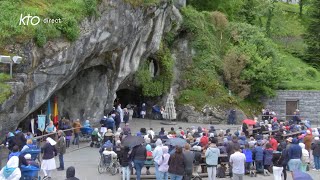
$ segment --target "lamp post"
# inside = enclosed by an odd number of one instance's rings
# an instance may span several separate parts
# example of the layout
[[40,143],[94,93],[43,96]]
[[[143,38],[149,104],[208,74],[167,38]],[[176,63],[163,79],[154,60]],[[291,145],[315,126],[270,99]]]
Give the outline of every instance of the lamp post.
[[13,74],[12,70],[13,64],[20,64],[22,59],[22,57],[18,56],[13,56],[11,59],[11,56],[0,55],[0,63],[9,64],[10,64],[10,78],[14,77],[13,76],[12,74]]

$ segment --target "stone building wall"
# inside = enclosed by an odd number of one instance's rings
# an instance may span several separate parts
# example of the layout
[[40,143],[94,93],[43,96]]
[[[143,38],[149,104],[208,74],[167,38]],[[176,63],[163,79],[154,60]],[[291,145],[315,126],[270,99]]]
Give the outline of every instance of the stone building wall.
[[310,91],[290,90],[280,90],[282,91],[277,91],[277,95],[272,99],[269,99],[264,101],[265,107],[273,110],[281,117],[285,117],[287,113],[286,112],[286,102],[289,101],[297,101],[299,112],[300,110],[300,115],[305,119],[307,119],[315,123],[319,120],[320,120],[320,91]]

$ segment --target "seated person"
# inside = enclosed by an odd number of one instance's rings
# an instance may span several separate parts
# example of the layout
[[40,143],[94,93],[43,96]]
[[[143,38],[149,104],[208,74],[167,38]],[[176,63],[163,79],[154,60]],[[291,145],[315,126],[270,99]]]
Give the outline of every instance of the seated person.
[[[117,155],[112,149],[113,149],[113,145],[109,139],[108,141],[104,143],[102,147],[101,147],[99,151],[100,155],[104,154],[105,155],[113,154],[114,153],[116,157]],[[105,153],[104,150],[105,152],[108,148],[110,152],[111,151],[111,152]],[[111,148],[111,150],[109,149]]]
[[26,141],[27,144],[23,146],[22,150],[20,151],[23,152],[29,149],[33,149],[37,148],[37,146],[33,144],[33,143],[32,139],[27,139],[27,143]]
[[90,145],[92,148],[94,144],[100,142],[102,139],[102,137],[99,132],[98,128],[95,128],[91,135],[91,141],[92,141]]
[[25,159],[25,163],[27,164],[22,163],[27,166],[34,166],[38,168],[40,167],[38,163],[37,162],[32,160],[31,158],[31,154],[26,154],[23,158]]
[[83,126],[85,128],[91,128],[91,126],[89,120],[86,120]]
[[109,139],[111,143],[112,142],[114,141],[114,134],[113,134],[111,129],[107,129],[107,132],[104,134],[103,139],[103,143],[107,142]]

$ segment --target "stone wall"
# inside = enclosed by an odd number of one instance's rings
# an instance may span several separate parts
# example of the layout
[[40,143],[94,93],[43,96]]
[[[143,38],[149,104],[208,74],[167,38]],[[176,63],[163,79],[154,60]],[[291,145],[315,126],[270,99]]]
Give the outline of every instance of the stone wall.
[[298,109],[300,110],[300,114],[304,119],[308,119],[314,123],[318,121],[320,117],[320,91],[309,91],[289,90],[280,90],[282,91],[277,91],[277,96],[272,99],[265,100],[264,103],[266,107],[275,111],[280,117],[284,117],[286,114],[286,101],[298,100]]

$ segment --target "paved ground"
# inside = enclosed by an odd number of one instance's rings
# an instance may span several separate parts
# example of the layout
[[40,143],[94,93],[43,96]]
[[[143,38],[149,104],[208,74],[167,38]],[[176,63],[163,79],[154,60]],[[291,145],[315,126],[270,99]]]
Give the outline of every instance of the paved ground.
[[[76,175],[79,179],[84,180],[106,180],[104,179],[113,180],[117,180],[121,179],[119,174],[112,176],[106,173],[100,175],[97,168],[99,160],[99,154],[97,148],[90,148],[87,142],[81,143],[79,150],[76,146],[72,146],[66,151],[68,151],[64,158],[65,158],[65,167],[72,166],[76,167]],[[173,126],[169,126],[161,125],[160,121],[141,119],[134,119],[130,124],[132,132],[136,132],[142,127],[148,128],[152,127],[155,131],[159,131],[162,126],[168,131],[171,127],[179,128],[180,126],[184,128],[192,126],[210,126],[202,124],[183,123],[179,123]],[[66,171],[58,171],[54,170],[52,174],[52,180],[61,180],[65,179]],[[273,179],[273,176],[264,176],[258,175],[258,177],[253,177],[245,176],[244,180],[250,179],[255,180],[269,180]],[[237,125],[232,126],[228,125],[224,125],[214,125],[216,129],[221,129],[219,128],[225,129],[229,128],[234,131],[241,126]],[[316,180],[320,179],[320,172],[310,171],[309,170],[309,174]],[[56,158],[56,163],[58,166],[58,158]],[[43,176],[42,170],[40,174],[42,178]],[[293,179],[289,176],[288,180],[292,180]],[[222,180],[231,179],[229,178],[224,178]],[[145,173],[145,169],[143,169],[142,173]]]
[[[97,169],[97,165],[99,160],[99,156],[98,149],[94,148],[86,147],[84,146],[88,144],[84,144],[80,145],[85,148],[68,153],[65,156],[65,163],[66,167],[73,165],[76,169],[76,176],[82,180],[103,180],[101,179],[116,180],[121,179],[119,174],[112,176],[106,173],[100,175]],[[171,126],[160,125],[160,121],[147,120],[139,119],[134,119],[134,121],[130,123],[131,129],[133,132],[137,132],[141,127],[149,128],[152,127],[155,131],[159,131],[160,127],[165,127],[166,130],[170,129]],[[266,176],[258,175],[258,177],[253,177],[245,176],[244,180],[250,179],[255,180],[269,180],[273,179],[273,176]],[[65,178],[65,171],[54,171],[53,179],[60,180]],[[192,125],[197,126],[205,126],[203,124],[199,124],[177,123],[179,124],[172,127],[178,128],[180,125],[184,128],[192,126]],[[220,128],[225,129],[229,128],[235,130],[240,126],[219,125],[215,125],[216,129]],[[309,175],[310,173],[315,180],[319,180],[320,172],[309,171]],[[289,175],[288,180],[293,180]],[[224,178],[222,180],[231,179],[229,178]],[[143,169],[142,173],[145,173],[145,169]],[[57,162],[58,165],[58,159]],[[205,125],[206,126],[210,125]]]

